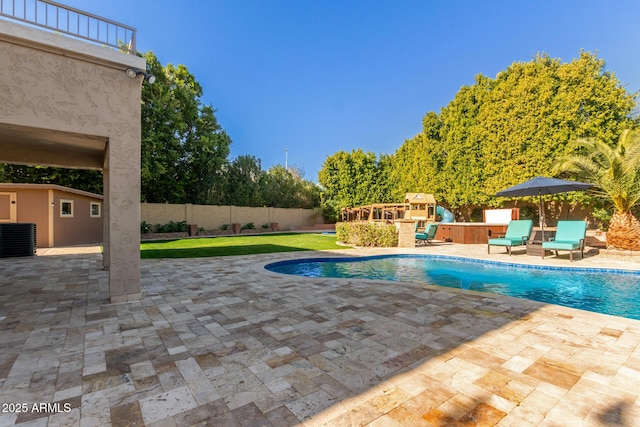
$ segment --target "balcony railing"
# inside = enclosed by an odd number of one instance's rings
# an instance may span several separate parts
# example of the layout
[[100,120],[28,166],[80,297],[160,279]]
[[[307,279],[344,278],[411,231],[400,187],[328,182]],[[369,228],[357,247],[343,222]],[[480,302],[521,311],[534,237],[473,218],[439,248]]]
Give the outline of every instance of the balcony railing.
[[94,43],[111,47],[115,49],[127,51],[135,55],[136,50],[136,29],[119,23],[48,0],[0,0],[0,15],[15,20],[89,41]]

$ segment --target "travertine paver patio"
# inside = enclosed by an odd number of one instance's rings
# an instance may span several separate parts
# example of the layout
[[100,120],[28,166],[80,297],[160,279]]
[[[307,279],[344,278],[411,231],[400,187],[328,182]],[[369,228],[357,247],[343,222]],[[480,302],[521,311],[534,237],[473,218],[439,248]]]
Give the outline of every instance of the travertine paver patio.
[[[201,259],[142,261],[143,300],[129,304],[110,304],[99,253],[63,254],[52,250],[48,256],[0,260],[0,425],[161,426],[212,425],[216,426],[367,425],[375,426],[486,425],[515,426],[640,425],[640,321],[598,314],[502,296],[391,282],[299,278],[264,272],[262,265],[274,260],[323,255],[327,253],[295,253]],[[486,246],[439,245],[409,251],[486,257]],[[572,263],[576,266],[640,267],[593,256]],[[497,253],[488,257],[504,261],[542,263],[538,258]],[[339,251],[350,256],[401,251],[391,249]],[[566,257],[545,259],[548,265],[570,265]]]

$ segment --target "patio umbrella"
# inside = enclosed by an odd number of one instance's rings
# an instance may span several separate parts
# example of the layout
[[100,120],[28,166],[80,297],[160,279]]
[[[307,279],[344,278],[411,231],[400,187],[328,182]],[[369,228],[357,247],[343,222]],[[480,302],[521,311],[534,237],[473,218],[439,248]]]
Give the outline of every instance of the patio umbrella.
[[510,197],[539,196],[540,225],[542,230],[542,238],[544,241],[544,213],[543,208],[542,195],[546,195],[583,190],[590,188],[594,185],[592,184],[579,182],[539,176],[496,193],[497,196],[506,197]]

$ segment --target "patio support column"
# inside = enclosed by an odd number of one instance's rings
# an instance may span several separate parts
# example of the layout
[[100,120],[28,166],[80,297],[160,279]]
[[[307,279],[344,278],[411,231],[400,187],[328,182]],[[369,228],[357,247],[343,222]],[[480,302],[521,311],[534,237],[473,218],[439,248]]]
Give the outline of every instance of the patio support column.
[[0,162],[96,170],[104,170],[103,224],[104,267],[109,270],[109,295],[113,303],[140,299],[140,201],[141,85],[144,79],[138,75],[132,76],[126,70],[146,70],[145,59],[71,38],[0,19],[0,83]]
[[110,251],[109,215],[110,210],[109,207],[109,170],[108,166],[109,158],[107,149],[105,155],[103,173],[103,207],[102,205],[103,213],[103,267],[105,270],[109,270],[110,263],[110,259],[109,255]]
[[[139,117],[137,121],[131,121],[127,127],[123,127],[123,134],[110,139],[107,148],[104,173],[105,177],[105,197],[104,202],[107,212],[105,219],[106,227],[105,263],[109,270],[109,289],[112,302],[124,302],[141,298],[140,283],[140,146],[140,122]],[[114,157],[118,159],[117,165],[113,161]]]

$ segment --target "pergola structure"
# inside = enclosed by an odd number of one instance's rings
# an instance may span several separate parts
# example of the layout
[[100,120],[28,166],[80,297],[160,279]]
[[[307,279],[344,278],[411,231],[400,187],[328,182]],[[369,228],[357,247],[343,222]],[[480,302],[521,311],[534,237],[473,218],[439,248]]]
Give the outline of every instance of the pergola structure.
[[388,204],[374,204],[357,207],[349,207],[341,209],[341,217],[343,222],[351,222],[355,221],[370,222],[386,222],[391,223],[397,219],[404,219],[406,211],[411,207],[407,204],[401,203],[390,203]]
[[436,216],[436,202],[434,196],[430,194],[420,193],[406,193],[404,203],[385,203],[365,205],[358,207],[349,207],[341,209],[341,222],[376,222],[393,223],[398,219],[416,220],[422,228],[426,222],[435,222]]
[[145,59],[58,34],[0,19],[0,56],[2,63],[0,70],[0,162],[33,165],[102,170],[104,175],[103,188],[104,198],[103,263],[109,274],[110,297],[113,302],[121,302],[140,298],[140,257],[139,253],[141,100],[141,84],[145,76],[134,71],[146,69]]

